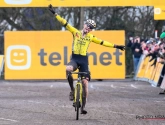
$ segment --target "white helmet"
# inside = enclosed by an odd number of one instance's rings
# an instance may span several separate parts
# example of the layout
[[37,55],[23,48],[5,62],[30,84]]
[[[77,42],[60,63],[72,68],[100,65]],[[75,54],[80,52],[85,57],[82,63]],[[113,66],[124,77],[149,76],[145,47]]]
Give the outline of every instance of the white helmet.
[[88,19],[86,22],[87,25],[92,29],[96,28],[96,24],[94,20]]

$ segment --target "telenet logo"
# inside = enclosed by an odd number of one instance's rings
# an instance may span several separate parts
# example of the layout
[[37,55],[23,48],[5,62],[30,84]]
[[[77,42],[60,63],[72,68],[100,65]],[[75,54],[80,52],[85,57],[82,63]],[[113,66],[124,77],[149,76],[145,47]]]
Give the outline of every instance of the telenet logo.
[[12,70],[25,70],[30,68],[31,64],[31,50],[29,46],[23,45],[12,45],[8,47],[6,53],[7,67]]
[[5,3],[8,4],[18,5],[29,4],[33,1],[31,0],[5,0]]
[[161,9],[159,8],[154,8],[154,14],[161,14]]

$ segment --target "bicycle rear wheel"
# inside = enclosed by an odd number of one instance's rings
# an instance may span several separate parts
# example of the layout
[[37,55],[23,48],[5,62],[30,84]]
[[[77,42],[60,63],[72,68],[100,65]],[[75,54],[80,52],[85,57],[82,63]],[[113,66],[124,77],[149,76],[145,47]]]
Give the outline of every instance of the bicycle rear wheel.
[[76,120],[80,119],[79,118],[79,114],[80,100],[80,85],[77,85],[77,90],[76,103]]

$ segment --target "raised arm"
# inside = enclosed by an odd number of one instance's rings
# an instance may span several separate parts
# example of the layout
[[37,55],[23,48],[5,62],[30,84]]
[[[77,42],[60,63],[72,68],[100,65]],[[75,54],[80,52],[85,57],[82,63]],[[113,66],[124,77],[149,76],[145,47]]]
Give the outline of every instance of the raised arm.
[[109,42],[107,41],[102,40],[95,37],[93,37],[92,42],[102,45],[108,47],[112,48],[116,48],[122,50],[122,51],[125,50],[125,46],[121,45],[117,45]]
[[56,18],[65,28],[66,26],[66,30],[67,29],[71,32],[73,33],[75,30],[78,30],[72,26],[63,18],[55,12],[52,5],[51,4],[48,6],[50,12],[51,11],[53,14],[53,16],[54,14]]

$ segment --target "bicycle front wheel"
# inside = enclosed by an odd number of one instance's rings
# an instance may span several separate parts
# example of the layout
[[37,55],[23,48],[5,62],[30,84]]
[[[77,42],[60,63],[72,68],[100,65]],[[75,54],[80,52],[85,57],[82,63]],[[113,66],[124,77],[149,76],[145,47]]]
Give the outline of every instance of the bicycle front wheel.
[[81,112],[82,112],[85,107],[86,101],[86,95],[85,90],[85,86],[83,85],[82,97],[82,101]]
[[78,83],[77,87],[77,91],[76,102],[76,120],[80,119],[79,118],[79,114],[80,100],[80,85]]

